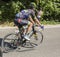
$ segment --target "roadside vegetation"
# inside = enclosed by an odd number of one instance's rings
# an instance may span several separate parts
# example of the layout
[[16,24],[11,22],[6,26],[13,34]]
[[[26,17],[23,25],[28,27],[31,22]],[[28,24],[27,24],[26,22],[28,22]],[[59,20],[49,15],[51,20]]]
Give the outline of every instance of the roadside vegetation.
[[44,12],[42,18],[41,19],[41,23],[44,24],[60,24],[60,0],[28,0],[30,1],[26,0],[7,0],[9,1],[5,0],[0,0],[0,26],[13,26],[13,24],[14,26],[13,21],[15,17],[15,14],[21,10],[21,9],[25,9],[28,8],[30,3],[33,2],[35,6],[36,10],[39,10],[37,9],[42,8],[43,12]]
[[[60,22],[57,22],[53,20],[52,21],[48,21],[44,20],[45,21],[41,21],[41,24],[46,25],[56,25],[60,24]],[[5,22],[0,24],[1,27],[9,26],[13,27],[14,25],[14,23],[12,22],[8,22],[10,21],[6,22],[8,21]]]

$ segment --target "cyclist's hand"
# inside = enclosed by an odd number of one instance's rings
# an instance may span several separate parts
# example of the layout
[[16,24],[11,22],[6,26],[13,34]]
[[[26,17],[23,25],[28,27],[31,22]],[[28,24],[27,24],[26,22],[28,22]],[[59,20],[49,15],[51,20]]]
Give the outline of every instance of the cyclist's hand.
[[44,25],[40,25],[41,29],[44,30]]

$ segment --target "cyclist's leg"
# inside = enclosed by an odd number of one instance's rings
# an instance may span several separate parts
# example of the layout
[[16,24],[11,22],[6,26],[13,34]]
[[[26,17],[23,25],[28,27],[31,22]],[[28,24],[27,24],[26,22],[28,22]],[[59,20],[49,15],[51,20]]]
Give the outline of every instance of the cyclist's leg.
[[26,33],[27,35],[30,31],[32,27],[33,23],[25,19],[21,19],[21,22],[18,24],[24,26],[24,25],[28,25],[28,27],[26,31]]
[[20,24],[24,26],[24,25],[28,25],[28,27],[25,32],[24,30],[24,34],[26,31],[26,35],[24,35],[24,38],[28,40],[30,40],[28,36],[28,34],[30,31],[33,25],[33,23],[27,20],[22,19],[22,20]]
[[25,32],[26,32],[25,36],[24,36],[26,40],[30,40],[28,35],[32,28],[33,25],[34,24],[29,21],[27,21],[28,28],[27,28]]
[[[29,21],[25,19],[21,19],[19,24],[18,20],[17,22],[16,20],[15,24],[25,26],[23,25],[28,25],[28,27],[26,31],[23,32],[25,33],[26,32],[27,35],[29,33],[31,29],[33,24]],[[28,40],[29,40],[28,37],[24,37]]]
[[28,23],[28,27],[26,31],[26,35],[27,33],[28,35],[31,30],[33,25],[33,22],[32,24],[29,20]]

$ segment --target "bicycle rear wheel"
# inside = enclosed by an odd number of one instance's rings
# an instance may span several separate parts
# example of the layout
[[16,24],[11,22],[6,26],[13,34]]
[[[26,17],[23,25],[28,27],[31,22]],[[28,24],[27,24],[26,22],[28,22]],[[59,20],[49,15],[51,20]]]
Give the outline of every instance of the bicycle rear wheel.
[[3,40],[3,45],[2,43],[3,47],[2,45],[3,49],[3,51],[8,51],[12,49],[12,48],[16,48],[16,46],[17,48],[16,43],[18,39],[18,34],[13,33],[9,33],[11,34],[6,35]]
[[43,38],[43,33],[40,31],[36,31],[36,34],[32,34],[30,37],[30,41],[33,46],[38,46],[41,42],[42,44]]

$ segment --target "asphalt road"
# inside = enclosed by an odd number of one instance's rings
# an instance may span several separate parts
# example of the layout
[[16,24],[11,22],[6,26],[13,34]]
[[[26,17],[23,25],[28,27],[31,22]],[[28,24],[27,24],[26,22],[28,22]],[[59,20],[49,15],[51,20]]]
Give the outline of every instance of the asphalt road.
[[[60,57],[60,27],[56,27],[52,28],[46,28],[43,33],[44,37],[44,39],[42,43],[43,44],[41,44],[38,46],[34,48],[21,48],[21,50],[13,50],[8,53],[3,53],[3,57]],[[15,30],[13,29],[0,29],[0,38],[4,38],[5,35]]]

